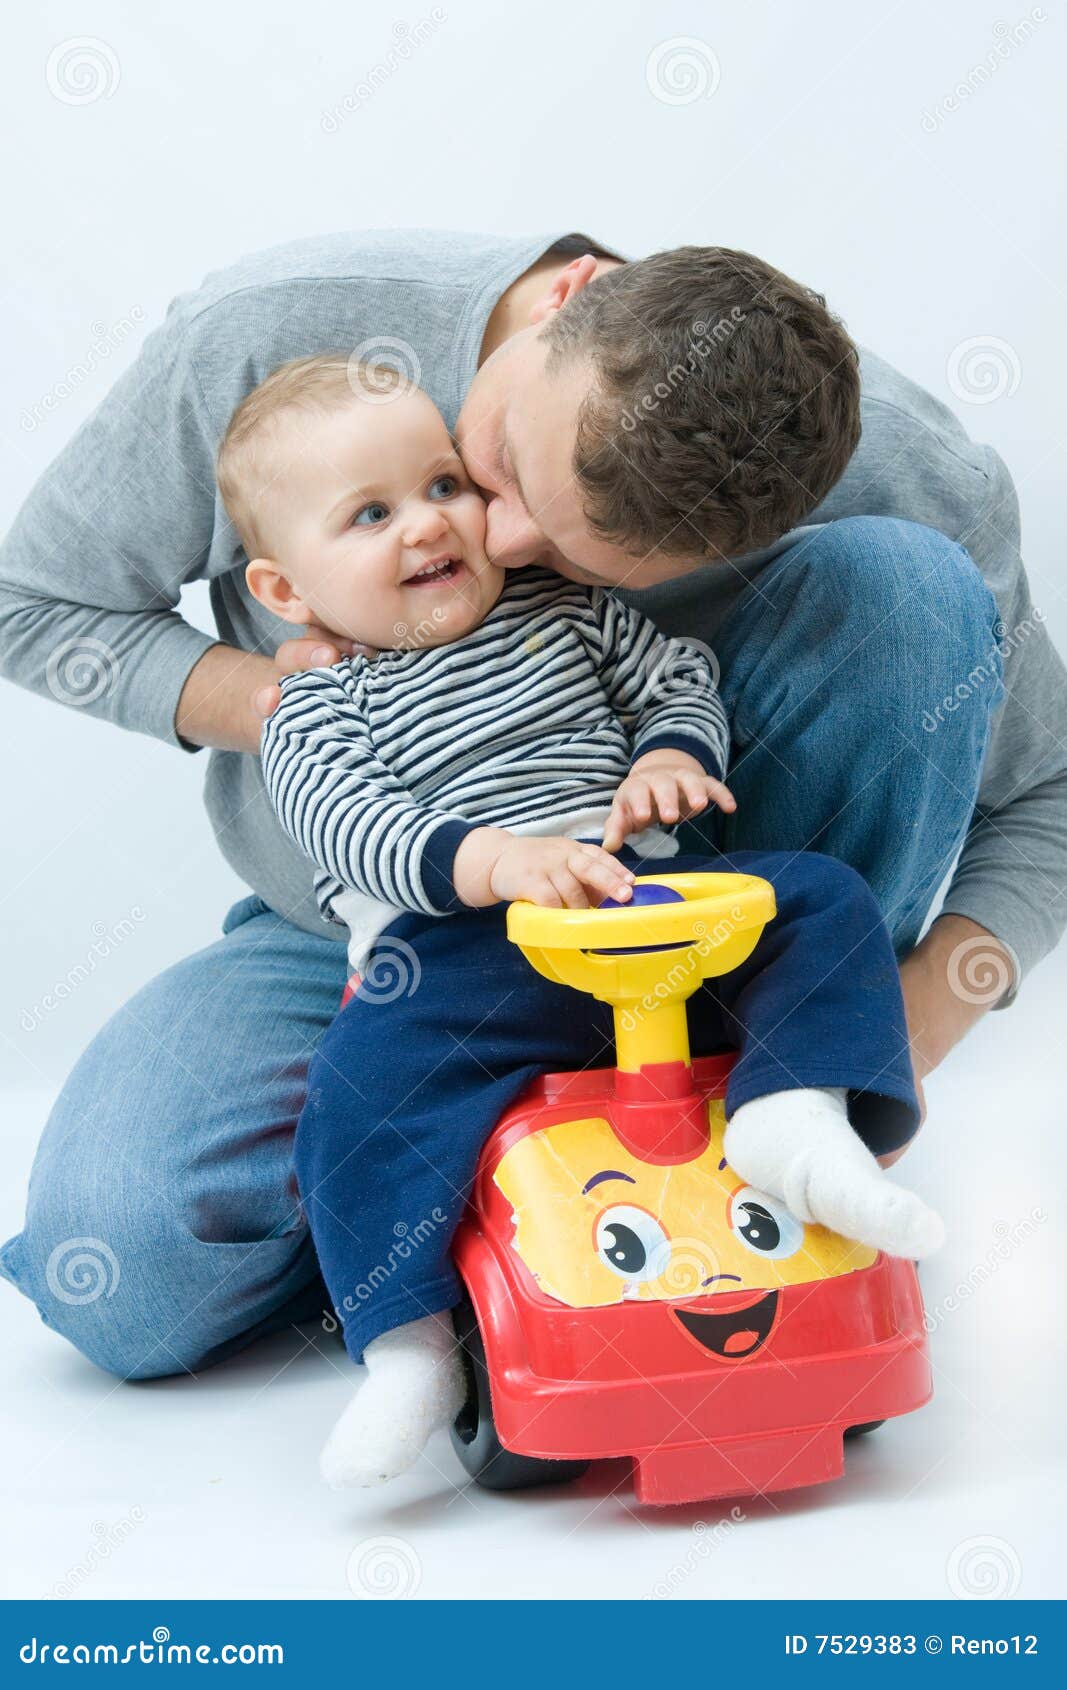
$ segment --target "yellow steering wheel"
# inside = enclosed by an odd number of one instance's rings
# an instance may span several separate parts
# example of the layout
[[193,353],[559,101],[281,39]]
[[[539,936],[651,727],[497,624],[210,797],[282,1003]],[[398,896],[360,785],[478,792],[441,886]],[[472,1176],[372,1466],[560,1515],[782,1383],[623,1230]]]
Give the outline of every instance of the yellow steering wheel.
[[764,879],[737,873],[686,873],[638,877],[635,885],[663,888],[678,895],[678,901],[586,910],[552,909],[521,901],[509,905],[506,932],[536,970],[550,980],[588,992],[613,1006],[618,1067],[634,1073],[647,1063],[689,1060],[685,1002],[705,978],[727,974],[747,959],[776,909],[773,888]]

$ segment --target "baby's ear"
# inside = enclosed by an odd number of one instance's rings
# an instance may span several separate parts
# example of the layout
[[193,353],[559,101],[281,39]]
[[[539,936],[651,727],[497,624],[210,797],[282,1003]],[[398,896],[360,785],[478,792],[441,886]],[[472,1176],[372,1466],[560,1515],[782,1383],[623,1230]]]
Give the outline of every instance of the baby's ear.
[[307,607],[297,595],[288,579],[271,559],[257,558],[248,563],[245,573],[246,583],[253,597],[279,618],[299,624],[307,623],[310,619]]

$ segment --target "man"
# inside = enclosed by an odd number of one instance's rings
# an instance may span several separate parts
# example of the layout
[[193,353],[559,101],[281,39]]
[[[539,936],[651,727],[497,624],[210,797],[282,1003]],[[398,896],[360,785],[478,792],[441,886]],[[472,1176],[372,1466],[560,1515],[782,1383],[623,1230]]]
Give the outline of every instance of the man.
[[[38,1151],[25,1232],[4,1248],[2,1270],[85,1355],[124,1378],[195,1369],[321,1306],[321,1285],[291,1177],[291,1141],[310,1054],[336,1009],[346,974],[343,934],[323,924],[312,897],[310,866],[280,832],[264,792],[256,750],[280,674],[338,658],[344,645],[319,628],[297,642],[246,593],[243,555],[214,492],[214,450],[236,402],[280,362],[328,349],[396,362],[438,402],[489,500],[489,552],[509,567],[545,560],[567,575],[614,583],[669,631],[715,645],[733,729],[736,814],[718,834],[720,846],[823,850],[853,863],[875,889],[900,954],[917,1073],[929,1072],[986,1008],[1005,999],[1059,936],[1067,834],[1064,675],[1027,593],[1012,485],[995,452],[972,444],[948,411],[872,355],[862,355],[862,438],[856,443],[854,351],[818,296],[744,254],[689,248],[629,265],[579,235],[513,239],[428,232],[334,236],[257,254],[176,301],[136,362],[31,493],[0,556],[4,672],[43,692],[51,653],[85,637],[107,648],[109,683],[87,709],[188,750],[212,747],[206,801],[222,850],[255,893],[229,912],[222,940],[151,981],[98,1035],[70,1075]],[[62,1276],[74,1252],[121,1268],[114,1296],[72,1297]],[[219,640],[190,628],[175,611],[183,582],[209,576]],[[940,918],[918,939],[932,899],[959,855]]]

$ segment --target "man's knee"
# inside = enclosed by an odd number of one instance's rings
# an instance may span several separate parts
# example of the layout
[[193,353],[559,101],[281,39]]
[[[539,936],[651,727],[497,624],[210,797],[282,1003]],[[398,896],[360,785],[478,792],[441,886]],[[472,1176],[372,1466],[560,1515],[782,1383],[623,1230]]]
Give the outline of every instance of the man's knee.
[[86,1202],[84,1191],[75,1195],[57,1188],[52,1181],[37,1181],[23,1232],[5,1246],[1,1260],[4,1275],[35,1304],[43,1322],[104,1371],[122,1379],[142,1379],[193,1370],[197,1359],[165,1341],[175,1318],[173,1307],[166,1313],[166,1263],[174,1258],[174,1240],[162,1226],[151,1226],[148,1215],[129,1217],[134,1225],[127,1231],[116,1225],[115,1216]]
[[0,1258],[1,1272],[36,1305],[43,1322],[104,1371],[126,1381],[195,1372],[224,1358],[317,1281],[317,1268],[305,1225],[282,1237],[229,1242],[206,1241],[195,1236],[165,1196],[146,1188],[142,1203],[124,1202],[121,1214],[111,1204],[88,1201],[84,1189],[75,1195],[52,1183],[38,1181],[23,1233],[9,1242]]
[[805,569],[805,591],[820,594],[834,604],[837,614],[869,631],[888,621],[895,631],[921,628],[924,641],[935,627],[940,629],[941,641],[984,652],[995,642],[997,615],[994,597],[966,549],[936,529],[898,518],[860,516],[833,521],[801,544],[797,560]]

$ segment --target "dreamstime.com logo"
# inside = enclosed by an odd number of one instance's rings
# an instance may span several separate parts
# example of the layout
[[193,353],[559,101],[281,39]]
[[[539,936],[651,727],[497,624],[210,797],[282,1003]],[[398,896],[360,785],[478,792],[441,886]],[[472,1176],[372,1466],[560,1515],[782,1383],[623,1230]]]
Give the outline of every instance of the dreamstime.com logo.
[[122,1644],[98,1643],[55,1644],[33,1637],[19,1649],[19,1660],[26,1665],[69,1665],[114,1666],[132,1664],[192,1665],[214,1664],[233,1665],[283,1665],[285,1659],[283,1646],[278,1643],[257,1643],[189,1644],[172,1642],[169,1628],[161,1625],[154,1628],[150,1638]]
[[352,1314],[386,1284],[401,1265],[409,1261],[415,1253],[447,1220],[447,1213],[436,1205],[430,1215],[411,1227],[404,1220],[398,1220],[393,1227],[394,1242],[389,1251],[385,1262],[376,1264],[370,1271],[365,1279],[344,1296],[339,1306],[330,1314],[325,1314],[322,1325],[327,1332],[335,1332],[344,1321],[345,1314]]
[[618,1020],[623,1031],[632,1033],[652,1013],[664,1003],[677,997],[684,984],[689,992],[694,991],[703,978],[701,962],[713,950],[746,926],[746,912],[739,906],[734,906],[709,929],[703,921],[694,922],[692,930],[693,939],[682,952],[675,952],[661,976],[644,996],[632,1004],[627,1004]]
[[1036,1205],[1028,1215],[1014,1223],[998,1222],[994,1228],[995,1241],[986,1252],[982,1260],[972,1265],[967,1274],[934,1304],[926,1303],[923,1319],[925,1330],[931,1333],[975,1295],[1048,1220],[1047,1212]]

